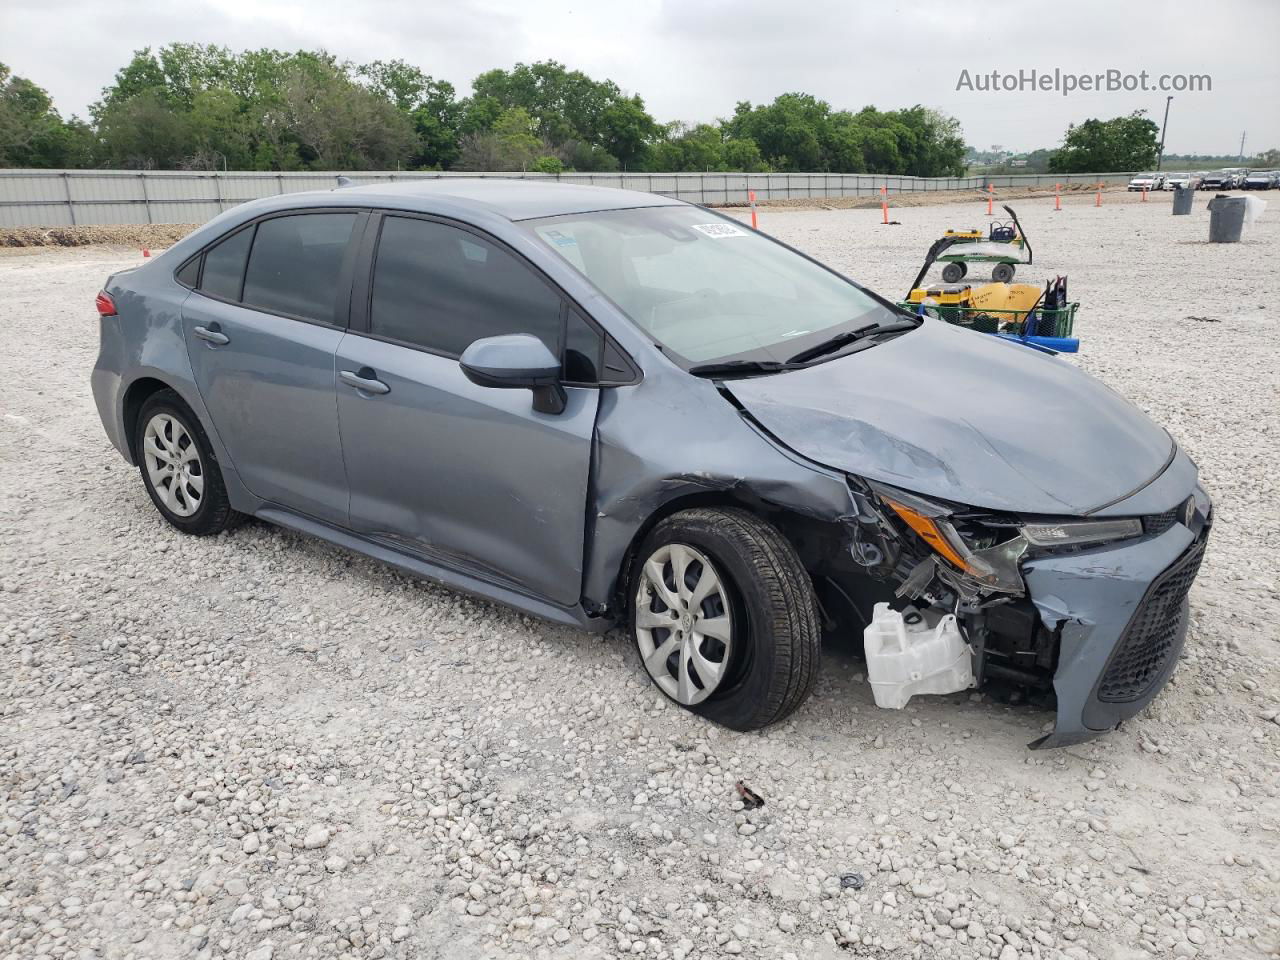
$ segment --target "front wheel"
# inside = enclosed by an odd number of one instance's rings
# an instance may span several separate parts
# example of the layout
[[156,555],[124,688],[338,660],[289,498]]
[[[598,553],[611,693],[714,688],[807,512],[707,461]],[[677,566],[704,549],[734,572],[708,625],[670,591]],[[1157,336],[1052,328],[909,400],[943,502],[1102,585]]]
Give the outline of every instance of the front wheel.
[[993,268],[991,276],[993,281],[997,282],[1008,283],[1013,279],[1015,271],[1014,265],[1007,263],[1000,263]]
[[820,660],[820,624],[812,583],[791,546],[776,528],[745,510],[699,508],[678,513],[659,523],[644,541],[632,569],[630,627],[641,663],[657,687],[677,704],[734,730],[758,729],[783,719],[803,703],[816,681]]
[[949,262],[944,267],[942,273],[942,278],[944,282],[953,283],[960,281],[965,275],[967,271],[966,265],[962,262]]

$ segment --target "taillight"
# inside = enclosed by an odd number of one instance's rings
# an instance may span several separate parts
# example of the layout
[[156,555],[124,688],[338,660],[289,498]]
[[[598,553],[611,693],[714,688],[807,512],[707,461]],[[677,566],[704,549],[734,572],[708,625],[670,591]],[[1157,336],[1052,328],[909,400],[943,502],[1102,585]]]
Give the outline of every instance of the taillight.
[[116,307],[113,300],[107,292],[102,291],[98,293],[95,301],[95,305],[100,316],[105,317],[117,315]]

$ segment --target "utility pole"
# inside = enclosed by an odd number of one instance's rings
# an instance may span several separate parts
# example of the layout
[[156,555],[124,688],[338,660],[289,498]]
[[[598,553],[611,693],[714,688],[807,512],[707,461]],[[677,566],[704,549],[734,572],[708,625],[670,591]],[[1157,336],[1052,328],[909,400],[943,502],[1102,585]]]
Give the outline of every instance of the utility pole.
[[1247,131],[1243,131],[1242,133],[1239,152],[1239,162],[1243,163],[1244,155],[1244,146],[1246,138]]
[[1166,106],[1161,131],[1161,135],[1156,167],[1157,172],[1161,170],[1164,149],[1165,147],[1165,136],[1167,129],[1168,116],[1170,106],[1173,96],[1171,95],[1166,98]]

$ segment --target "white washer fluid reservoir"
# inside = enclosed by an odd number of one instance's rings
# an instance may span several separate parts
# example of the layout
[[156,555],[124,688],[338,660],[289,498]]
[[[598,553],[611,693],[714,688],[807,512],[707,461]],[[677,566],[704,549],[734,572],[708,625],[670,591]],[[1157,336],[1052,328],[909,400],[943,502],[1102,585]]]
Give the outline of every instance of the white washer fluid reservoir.
[[864,644],[868,673],[876,705],[883,708],[902,709],[914,695],[953,693],[973,687],[972,652],[954,615],[908,607],[899,613],[884,602],[875,604],[871,623],[864,628]]

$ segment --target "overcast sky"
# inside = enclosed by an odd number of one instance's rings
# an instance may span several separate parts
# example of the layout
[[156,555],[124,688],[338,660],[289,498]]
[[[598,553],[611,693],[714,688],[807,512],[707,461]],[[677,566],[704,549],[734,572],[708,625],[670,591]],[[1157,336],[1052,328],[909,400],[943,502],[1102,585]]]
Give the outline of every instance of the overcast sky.
[[640,94],[657,120],[709,120],[730,115],[737,100],[766,101],[786,91],[809,91],[839,108],[896,108],[923,102],[960,118],[967,141],[982,150],[996,143],[1017,150],[1056,145],[1069,122],[1145,109],[1159,123],[1165,104],[1165,92],[985,92],[956,89],[963,69],[973,78],[992,69],[1093,74],[1111,69],[1134,74],[1208,74],[1212,92],[1174,93],[1166,150],[1170,153],[1233,153],[1247,129],[1246,152],[1280,146],[1280,3],[1275,0],[1080,0],[924,0],[913,2],[714,0],[451,0],[447,4],[418,0],[246,0],[159,2],[152,0],[0,0],[0,61],[49,90],[61,112],[83,114],[135,49],[178,41],[215,43],[236,48],[324,49],[355,62],[401,57],[466,91],[472,78],[485,69],[551,58]]

